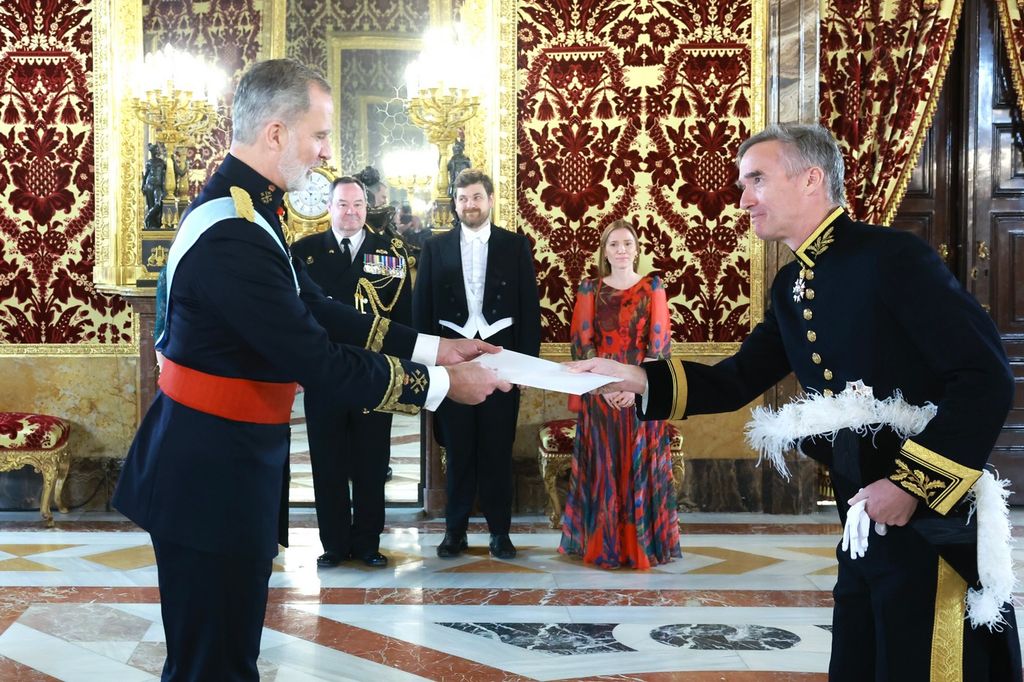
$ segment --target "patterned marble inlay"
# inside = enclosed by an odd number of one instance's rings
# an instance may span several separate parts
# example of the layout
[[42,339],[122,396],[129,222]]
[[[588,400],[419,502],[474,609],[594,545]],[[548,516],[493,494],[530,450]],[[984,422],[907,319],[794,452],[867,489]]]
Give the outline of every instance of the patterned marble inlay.
[[490,639],[498,640],[505,644],[532,651],[536,651],[565,656],[617,652],[632,652],[636,650],[617,641],[613,634],[616,624],[610,623],[459,623],[437,623],[443,626]]
[[800,637],[788,631],[772,627],[755,625],[690,624],[673,624],[654,629],[651,633],[652,639],[666,645],[695,650],[751,650],[764,651],[790,649],[801,641]]
[[72,605],[62,604],[37,604],[29,607],[18,620],[20,624],[71,642],[118,641],[140,641],[152,625],[151,621],[107,605],[89,604]]
[[155,565],[155,556],[151,545],[146,545],[107,552],[84,557],[91,561],[112,568],[122,570],[130,570]]

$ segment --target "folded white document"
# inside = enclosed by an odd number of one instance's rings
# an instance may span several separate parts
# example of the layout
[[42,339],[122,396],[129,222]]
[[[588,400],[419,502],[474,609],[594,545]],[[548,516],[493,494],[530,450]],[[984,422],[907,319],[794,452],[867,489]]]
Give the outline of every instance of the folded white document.
[[576,395],[582,394],[618,380],[614,377],[589,373],[572,373],[561,364],[547,360],[537,358],[510,350],[504,349],[497,353],[481,355],[476,361],[485,366],[496,370],[500,378],[514,384]]

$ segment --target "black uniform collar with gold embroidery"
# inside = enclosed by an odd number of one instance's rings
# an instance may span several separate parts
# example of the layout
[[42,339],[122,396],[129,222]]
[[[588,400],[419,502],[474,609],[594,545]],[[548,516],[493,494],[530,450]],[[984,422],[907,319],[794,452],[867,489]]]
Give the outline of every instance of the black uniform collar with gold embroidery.
[[837,218],[845,213],[845,209],[841,206],[834,209],[794,252],[798,260],[807,267],[813,267],[818,257],[828,249],[834,238],[833,233],[834,229],[833,225]]
[[282,206],[285,190],[277,186],[245,163],[228,153],[218,171],[228,177],[231,185],[239,187],[247,192],[251,197],[255,208],[265,215],[275,215],[279,207]]

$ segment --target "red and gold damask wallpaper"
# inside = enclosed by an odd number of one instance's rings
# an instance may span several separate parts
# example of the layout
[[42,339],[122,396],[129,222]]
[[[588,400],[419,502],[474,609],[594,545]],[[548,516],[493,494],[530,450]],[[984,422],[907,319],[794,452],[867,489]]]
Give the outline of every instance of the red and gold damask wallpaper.
[[761,312],[751,309],[751,283],[759,278],[758,252],[746,218],[739,209],[734,160],[740,142],[761,124],[762,111],[751,103],[762,96],[757,85],[764,54],[755,54],[764,10],[760,2],[709,3],[683,0],[521,0],[518,11],[518,207],[520,224],[534,240],[543,311],[544,341],[568,342],[568,324],[578,282],[591,273],[601,232],[612,221],[625,217],[639,228],[642,270],[658,272],[665,281],[673,318],[673,337],[677,342],[714,343],[742,341]]
[[122,345],[131,343],[132,325],[130,313],[123,299],[98,294],[92,284],[94,257],[94,198],[92,52],[92,32],[90,4],[72,0],[7,0],[0,5],[0,344],[75,344]]

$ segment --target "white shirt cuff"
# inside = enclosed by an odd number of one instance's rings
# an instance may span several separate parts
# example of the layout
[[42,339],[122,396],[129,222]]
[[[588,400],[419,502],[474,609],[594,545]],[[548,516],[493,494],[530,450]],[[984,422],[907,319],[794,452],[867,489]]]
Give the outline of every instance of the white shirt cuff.
[[429,379],[428,393],[423,407],[427,410],[432,411],[436,411],[447,394],[450,387],[450,378],[447,371],[444,367],[434,366],[428,366],[427,368]]
[[640,395],[640,410],[642,413],[646,413],[647,404],[649,393],[649,384],[645,384],[644,392]]
[[[419,333],[416,340],[412,354],[410,359],[414,362],[432,367],[437,365],[437,357],[439,349],[440,337],[438,336]],[[431,381],[433,381],[433,375],[431,375]]]

